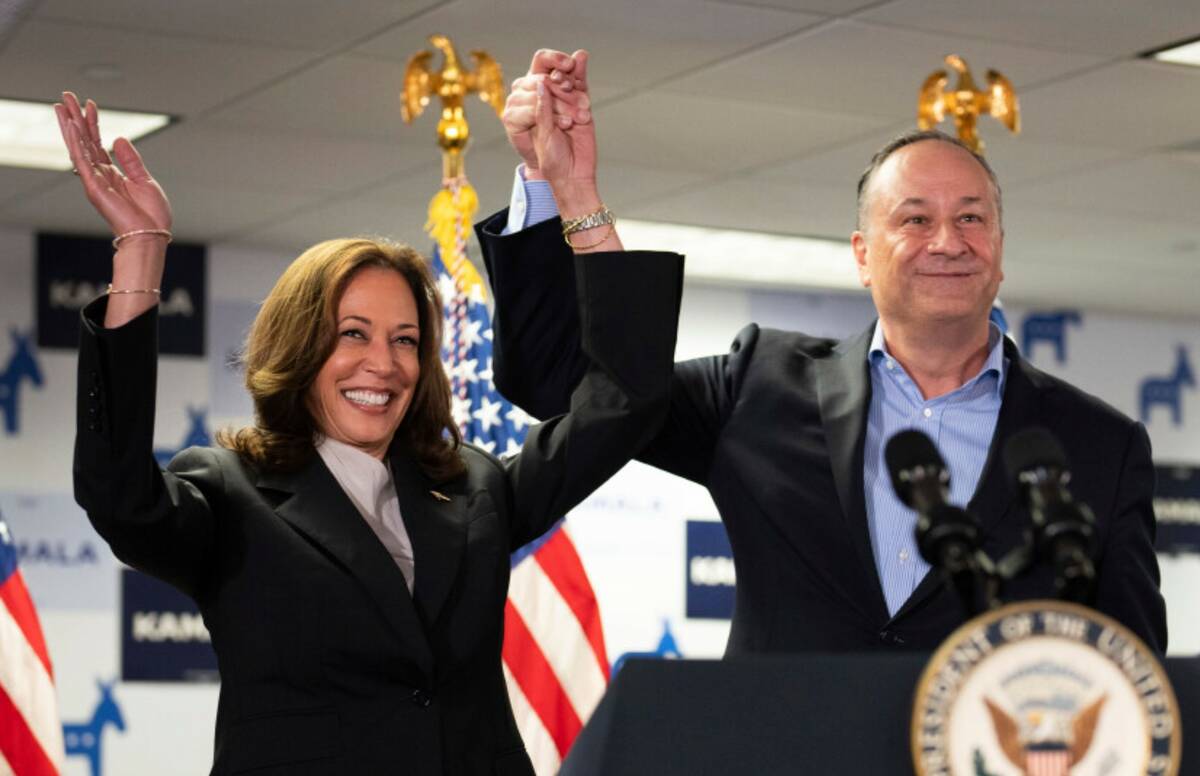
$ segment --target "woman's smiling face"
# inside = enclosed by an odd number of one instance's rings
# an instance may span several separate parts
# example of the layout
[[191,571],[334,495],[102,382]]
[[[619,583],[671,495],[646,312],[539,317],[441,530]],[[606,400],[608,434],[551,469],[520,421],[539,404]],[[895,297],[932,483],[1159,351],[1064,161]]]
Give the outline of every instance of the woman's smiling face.
[[338,304],[336,345],[319,372],[310,390],[309,402],[318,430],[326,436],[353,446],[382,460],[411,402],[420,372],[419,353],[420,328],[417,305],[409,283],[395,270],[369,266],[355,273],[347,284]]

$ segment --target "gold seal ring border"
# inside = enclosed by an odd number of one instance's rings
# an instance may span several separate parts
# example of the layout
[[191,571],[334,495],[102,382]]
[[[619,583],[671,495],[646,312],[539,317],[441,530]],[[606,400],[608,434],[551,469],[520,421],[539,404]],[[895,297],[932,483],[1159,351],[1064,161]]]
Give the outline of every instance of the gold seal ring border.
[[[910,751],[914,772],[919,776],[927,776],[918,755],[920,732],[918,712],[929,685],[947,661],[949,656],[964,640],[966,634],[980,628],[986,629],[1005,618],[1017,614],[1054,610],[1079,616],[1110,628],[1137,648],[1149,659],[1152,671],[1163,690],[1167,703],[1167,709],[1174,721],[1173,731],[1170,737],[1169,768],[1161,772],[1162,776],[1178,776],[1182,745],[1182,722],[1174,690],[1160,660],[1135,633],[1114,619],[1092,608],[1064,601],[1037,599],[1012,603],[975,617],[960,626],[950,634],[933,654],[919,678],[910,713]],[[984,660],[980,660],[963,674],[963,684]],[[1106,659],[1116,664],[1109,655],[1105,655]],[[1134,687],[1140,701],[1142,696]],[[1117,664],[1123,676],[1125,671]]]

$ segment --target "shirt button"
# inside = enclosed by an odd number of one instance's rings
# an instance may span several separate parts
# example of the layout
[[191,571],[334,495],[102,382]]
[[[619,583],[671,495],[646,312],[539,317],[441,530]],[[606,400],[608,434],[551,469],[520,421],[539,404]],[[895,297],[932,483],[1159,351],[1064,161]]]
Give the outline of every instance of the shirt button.
[[886,367],[889,371],[894,369],[895,363],[893,360],[889,358],[886,362]]
[[927,407],[923,409],[923,416],[926,418],[930,418],[932,415],[932,410]]
[[909,557],[909,553],[907,549],[901,549],[898,554],[898,558],[902,561],[907,561]]

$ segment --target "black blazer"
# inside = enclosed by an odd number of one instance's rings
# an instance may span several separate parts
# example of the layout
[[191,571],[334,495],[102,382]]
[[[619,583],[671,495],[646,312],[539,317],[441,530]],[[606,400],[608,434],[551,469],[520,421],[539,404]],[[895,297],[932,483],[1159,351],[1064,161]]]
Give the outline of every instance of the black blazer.
[[[520,455],[503,462],[472,446],[461,448],[467,473],[447,482],[431,482],[400,448],[389,459],[415,558],[415,590],[411,597],[399,569],[317,455],[292,473],[259,471],[226,449],[194,448],[182,452],[163,473],[152,458],[156,363],[156,311],[113,330],[102,329],[105,297],[85,308],[81,345],[75,473],[75,496],[118,558],[179,588],[198,602],[217,654],[222,682],[216,724],[214,774],[529,774],[533,773],[510,711],[501,665],[503,618],[512,551],[550,528],[556,519],[620,468],[658,428],[665,414],[681,282],[679,258],[612,262],[589,258],[580,262],[578,299],[623,295],[642,309],[646,329],[632,330],[623,314],[604,307],[582,310],[581,346],[591,366],[569,413],[532,429]],[[641,352],[632,361],[622,353],[635,339]],[[627,288],[624,280],[636,270],[640,282]]]
[[[639,459],[708,487],[730,537],[737,577],[735,611],[726,653],[934,648],[964,620],[959,602],[937,574],[928,574],[896,615],[889,617],[872,551],[865,508],[863,451],[871,388],[867,356],[872,329],[844,342],[748,326],[739,333],[727,355],[676,363],[668,421]],[[1153,470],[1145,428],[1083,392],[1032,367],[1006,339],[1004,352],[1010,363],[1000,415],[979,485],[968,508],[982,520],[986,550],[996,558],[1018,544],[1030,520],[1007,483],[1000,452],[1010,435],[1031,425],[1043,425],[1061,441],[1073,468],[1072,492],[1096,511],[1099,542],[1097,608],[1127,625],[1155,650],[1166,650],[1166,622],[1154,549]],[[569,295],[574,269],[561,244],[557,218],[503,238],[504,212],[477,226],[496,300],[496,382],[504,395],[533,414],[547,416],[560,409],[584,362],[571,342],[578,324]],[[1007,600],[1053,597],[1053,576],[1044,563],[1006,587]]]

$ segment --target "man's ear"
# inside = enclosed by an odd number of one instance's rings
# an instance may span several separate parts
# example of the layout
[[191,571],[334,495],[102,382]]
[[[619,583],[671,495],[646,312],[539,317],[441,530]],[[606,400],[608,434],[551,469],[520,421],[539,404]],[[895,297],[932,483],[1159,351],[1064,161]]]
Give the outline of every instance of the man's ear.
[[869,288],[871,284],[870,272],[867,263],[867,255],[868,251],[867,242],[864,234],[860,230],[856,230],[851,237],[851,244],[854,254],[858,271],[860,282],[864,288]]

